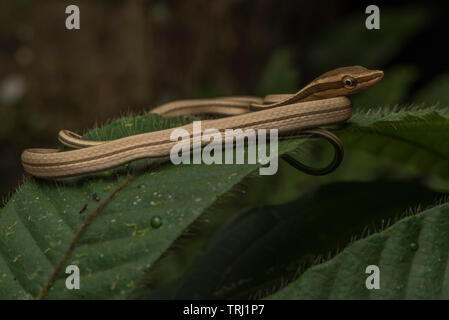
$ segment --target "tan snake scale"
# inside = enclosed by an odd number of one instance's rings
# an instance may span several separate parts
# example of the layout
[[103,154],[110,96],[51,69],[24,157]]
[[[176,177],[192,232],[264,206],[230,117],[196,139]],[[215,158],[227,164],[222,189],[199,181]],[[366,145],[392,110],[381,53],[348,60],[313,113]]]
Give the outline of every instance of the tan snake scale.
[[[154,108],[152,112],[167,116],[192,114],[213,113],[229,115],[223,118],[202,121],[201,126],[203,131],[212,128],[222,131],[226,129],[278,129],[280,135],[341,123],[349,119],[352,113],[352,104],[347,96],[373,86],[383,78],[383,72],[378,70],[370,70],[360,66],[354,66],[335,69],[324,74],[314,80],[295,94],[281,94],[269,95],[264,98],[252,97],[228,97],[212,99],[200,99],[176,101]],[[76,149],[59,153],[57,149],[26,149],[22,154],[22,164],[27,172],[37,177],[46,178],[59,178],[87,174],[106,170],[143,158],[155,158],[169,155],[171,148],[179,141],[170,141],[170,135],[175,128],[140,134],[109,141],[86,141],[76,134],[66,130],[59,131],[59,139],[63,144]],[[189,137],[192,141],[193,125],[189,124],[181,127],[189,132]]]

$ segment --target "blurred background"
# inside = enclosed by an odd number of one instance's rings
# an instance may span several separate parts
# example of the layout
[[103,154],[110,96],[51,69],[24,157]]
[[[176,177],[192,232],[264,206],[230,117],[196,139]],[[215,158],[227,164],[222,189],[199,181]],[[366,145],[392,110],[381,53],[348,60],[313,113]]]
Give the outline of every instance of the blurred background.
[[[57,145],[56,135],[61,128],[81,133],[92,127],[131,112],[142,113],[162,103],[176,99],[210,97],[224,95],[264,95],[270,93],[293,93],[318,75],[335,67],[358,64],[385,71],[385,78],[378,87],[354,98],[354,106],[362,108],[410,103],[449,104],[449,64],[443,36],[448,29],[445,9],[426,1],[376,3],[380,8],[380,30],[366,30],[365,25],[367,3],[360,2],[267,0],[161,1],[130,0],[126,1],[43,1],[18,0],[0,2],[0,196],[6,200],[24,177],[19,155],[26,147],[53,147]],[[65,7],[70,4],[77,4],[81,12],[81,30],[65,29]]]

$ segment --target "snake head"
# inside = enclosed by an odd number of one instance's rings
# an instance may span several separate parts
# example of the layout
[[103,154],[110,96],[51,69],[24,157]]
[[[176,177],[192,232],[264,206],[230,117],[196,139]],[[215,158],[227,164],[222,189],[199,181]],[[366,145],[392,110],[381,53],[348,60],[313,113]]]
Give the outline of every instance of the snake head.
[[351,67],[347,67],[341,68],[341,78],[342,86],[347,90],[347,94],[352,94],[371,87],[378,83],[383,77],[384,73],[380,70],[370,70],[361,66],[353,66]]
[[349,67],[343,67],[335,69],[325,73],[313,81],[318,89],[313,95],[313,99],[322,99],[340,96],[347,96],[361,91],[371,87],[378,83],[383,77],[384,73],[380,70],[371,70],[361,66],[351,66]]

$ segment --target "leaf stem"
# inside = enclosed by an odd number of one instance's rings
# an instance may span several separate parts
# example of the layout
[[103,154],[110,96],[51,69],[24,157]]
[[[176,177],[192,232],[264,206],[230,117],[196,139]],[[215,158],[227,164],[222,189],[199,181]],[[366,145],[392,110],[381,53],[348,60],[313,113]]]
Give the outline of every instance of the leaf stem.
[[64,253],[54,270],[53,274],[42,289],[37,297],[38,300],[42,300],[46,298],[50,289],[54,284],[60,271],[67,260],[73,251],[75,247],[87,228],[91,223],[114,197],[120,191],[124,188],[134,179],[139,175],[146,171],[152,167],[160,161],[157,160],[150,165],[136,172],[129,177],[122,183],[103,201],[99,205],[94,212],[90,215],[88,217],[74,237],[66,251]]

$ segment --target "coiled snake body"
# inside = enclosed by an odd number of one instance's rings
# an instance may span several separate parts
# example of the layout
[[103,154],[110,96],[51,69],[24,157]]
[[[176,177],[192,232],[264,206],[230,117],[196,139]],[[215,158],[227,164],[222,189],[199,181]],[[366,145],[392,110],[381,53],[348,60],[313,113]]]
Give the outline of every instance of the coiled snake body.
[[[352,104],[347,96],[373,86],[383,78],[383,72],[379,70],[370,70],[360,66],[350,66],[336,69],[321,75],[295,94],[283,94],[269,95],[264,98],[254,97],[228,97],[211,99],[175,101],[155,108],[151,112],[166,116],[212,113],[229,115],[223,118],[202,121],[202,131],[212,128],[222,131],[226,129],[278,129],[280,135],[293,132],[317,133],[338,140],[333,134],[317,128],[323,126],[341,123],[349,119],[352,113]],[[64,145],[77,149],[61,152],[56,149],[26,149],[22,154],[22,163],[25,170],[36,177],[45,178],[58,178],[81,175],[110,169],[138,159],[169,156],[171,148],[178,142],[169,140],[173,128],[159,131],[140,134],[109,141],[92,141],[82,140],[80,136],[67,130],[60,131],[59,139]],[[190,124],[181,127],[189,132],[189,138],[193,139],[193,128]]]

